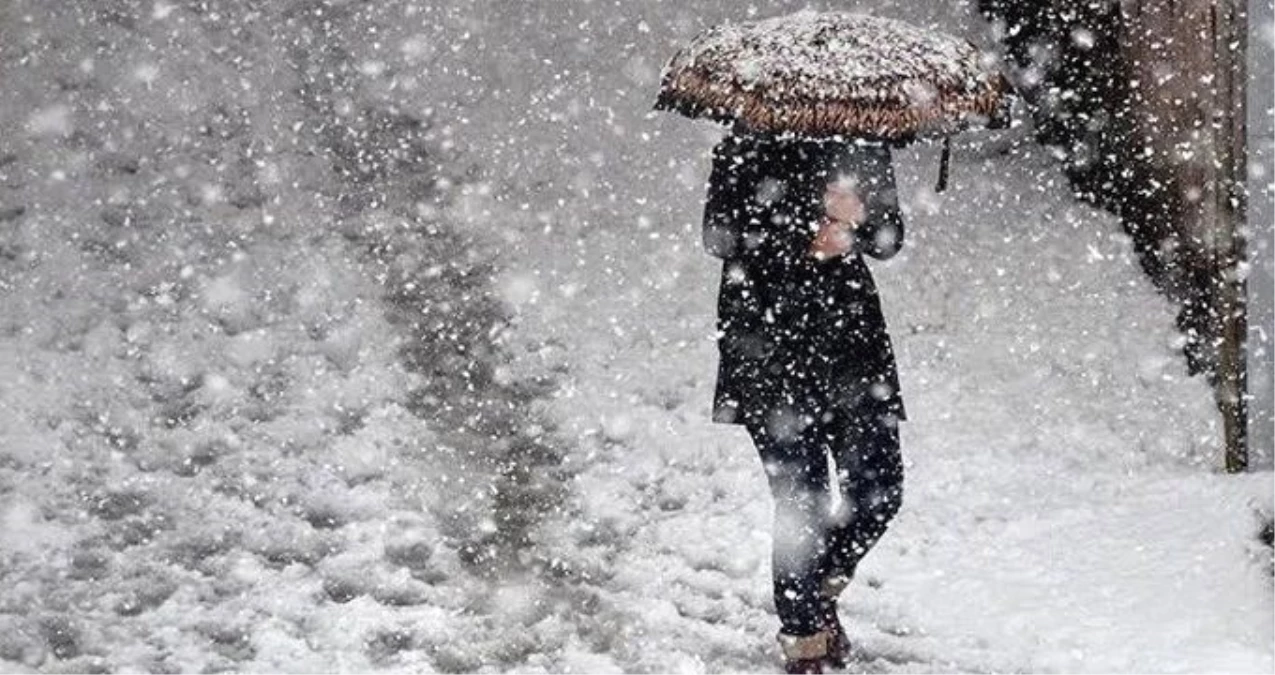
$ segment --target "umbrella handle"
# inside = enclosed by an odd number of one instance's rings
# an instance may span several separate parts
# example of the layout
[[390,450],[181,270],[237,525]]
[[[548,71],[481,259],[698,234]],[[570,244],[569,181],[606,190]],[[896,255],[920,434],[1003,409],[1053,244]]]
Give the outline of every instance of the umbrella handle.
[[940,160],[939,176],[935,188],[935,193],[940,193],[946,190],[948,182],[948,177],[951,151],[950,140],[951,136],[945,136]]

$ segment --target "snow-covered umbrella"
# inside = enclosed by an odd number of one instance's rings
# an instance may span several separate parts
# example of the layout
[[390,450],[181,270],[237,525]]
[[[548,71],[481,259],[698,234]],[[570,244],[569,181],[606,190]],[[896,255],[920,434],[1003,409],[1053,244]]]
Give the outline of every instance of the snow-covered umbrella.
[[896,141],[931,135],[946,135],[973,125],[1002,122],[1011,89],[990,58],[966,40],[897,20],[854,13],[804,11],[754,22],[722,24],[705,30],[674,55],[665,68],[656,108],[674,110],[690,116],[741,123],[753,131],[821,137],[841,135],[864,136]]
[[677,111],[688,116],[738,124],[753,132],[794,134],[806,137],[862,137],[902,144],[922,137],[947,136],[972,126],[1005,126],[1012,89],[992,60],[967,40],[896,20],[855,13],[804,11],[754,22],[722,24],[705,30],[672,57],[665,68],[655,109]]

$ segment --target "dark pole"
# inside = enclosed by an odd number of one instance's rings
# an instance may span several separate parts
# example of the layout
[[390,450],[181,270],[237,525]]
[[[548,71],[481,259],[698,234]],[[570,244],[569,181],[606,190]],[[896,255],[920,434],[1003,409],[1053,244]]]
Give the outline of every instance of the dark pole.
[[1246,348],[1247,322],[1245,265],[1246,261],[1245,229],[1247,214],[1246,80],[1247,12],[1242,0],[1214,0],[1212,11],[1214,35],[1214,62],[1217,75],[1214,121],[1214,141],[1217,183],[1214,193],[1216,201],[1213,253],[1216,275],[1213,280],[1215,297],[1214,310],[1219,313],[1221,331],[1216,391],[1217,403],[1223,418],[1226,472],[1244,472],[1248,465],[1247,436],[1247,373]]

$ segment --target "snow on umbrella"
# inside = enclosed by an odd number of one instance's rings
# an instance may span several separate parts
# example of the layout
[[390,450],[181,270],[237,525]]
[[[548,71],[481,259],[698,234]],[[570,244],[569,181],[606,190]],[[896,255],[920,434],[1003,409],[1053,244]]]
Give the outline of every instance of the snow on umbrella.
[[1010,95],[1010,85],[974,45],[962,39],[895,20],[853,13],[805,11],[755,22],[719,25],[703,32],[673,56],[665,68],[655,109],[678,111],[688,116],[738,123],[757,133],[792,133],[808,137],[857,136],[903,143],[924,136],[948,135],[973,125],[1004,126]]

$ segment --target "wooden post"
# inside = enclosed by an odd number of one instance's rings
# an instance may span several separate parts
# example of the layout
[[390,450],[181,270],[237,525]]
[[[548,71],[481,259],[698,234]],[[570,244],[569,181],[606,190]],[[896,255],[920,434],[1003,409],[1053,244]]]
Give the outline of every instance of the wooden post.
[[1035,45],[1053,44],[1059,55],[1057,63],[1043,71],[1045,79],[1025,89],[1034,104],[1039,140],[1071,149],[1067,177],[1080,192],[1119,216],[1138,249],[1144,270],[1179,307],[1178,325],[1188,339],[1183,349],[1191,372],[1209,373],[1222,428],[1225,470],[1240,472],[1248,466],[1246,260],[1246,76],[1247,0],[1122,0],[1110,3],[1076,3],[1071,0],[978,0],[979,8],[1010,23],[1004,41],[1020,66],[1036,65]]
[[1174,187],[1181,208],[1148,213],[1153,220],[1160,220],[1182,248],[1167,264],[1184,266],[1180,279],[1189,285],[1183,290],[1198,322],[1190,327],[1198,332],[1202,364],[1212,373],[1215,403],[1222,422],[1223,466],[1230,473],[1247,469],[1246,284],[1245,280],[1246,158],[1246,9],[1243,0],[1135,0],[1123,8],[1130,39],[1124,47],[1133,74],[1128,108],[1135,130],[1129,137],[1114,139],[1137,155],[1144,154],[1146,174],[1134,183],[1141,190],[1143,183],[1163,182]]
[[1248,464],[1247,437],[1247,314],[1246,251],[1245,232],[1247,209],[1246,85],[1247,75],[1246,60],[1247,12],[1242,0],[1213,0],[1212,12],[1216,82],[1214,101],[1213,133],[1217,186],[1213,193],[1216,200],[1212,245],[1216,274],[1213,280],[1213,310],[1217,312],[1221,328],[1215,397],[1223,419],[1226,471],[1233,473],[1245,471]]

